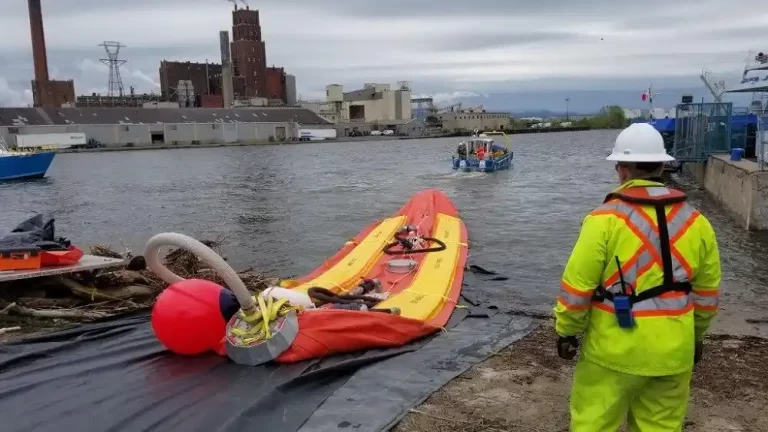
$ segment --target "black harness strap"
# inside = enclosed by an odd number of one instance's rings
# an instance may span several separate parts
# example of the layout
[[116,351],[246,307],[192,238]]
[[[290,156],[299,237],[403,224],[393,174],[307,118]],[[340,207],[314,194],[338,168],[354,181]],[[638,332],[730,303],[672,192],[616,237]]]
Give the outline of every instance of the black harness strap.
[[663,276],[663,285],[668,286],[673,283],[673,272],[670,240],[668,226],[666,216],[665,206],[661,205],[655,206],[659,232],[660,245],[662,262],[664,275]]
[[[653,203],[656,213],[659,232],[661,255],[663,270],[663,284],[644,291],[637,295],[633,289],[630,295],[630,303],[633,304],[646,300],[657,297],[667,292],[684,292],[687,294],[692,291],[692,285],[688,282],[675,282],[671,250],[671,242],[669,236],[669,230],[667,222],[665,205],[671,202],[664,203],[666,204]],[[606,299],[613,301],[614,294],[601,285],[596,288],[593,296],[593,300],[601,302]],[[639,204],[649,204],[647,201],[643,202],[636,201]],[[675,200],[673,202],[682,202]]]

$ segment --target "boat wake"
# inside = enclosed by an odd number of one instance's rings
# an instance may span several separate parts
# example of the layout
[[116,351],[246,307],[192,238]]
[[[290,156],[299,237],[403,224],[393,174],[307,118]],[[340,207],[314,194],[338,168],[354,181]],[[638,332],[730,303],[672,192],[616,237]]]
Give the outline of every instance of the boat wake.
[[417,175],[416,177],[420,179],[431,180],[439,180],[470,179],[484,178],[486,174],[482,172],[469,172],[456,171],[448,173],[433,173]]

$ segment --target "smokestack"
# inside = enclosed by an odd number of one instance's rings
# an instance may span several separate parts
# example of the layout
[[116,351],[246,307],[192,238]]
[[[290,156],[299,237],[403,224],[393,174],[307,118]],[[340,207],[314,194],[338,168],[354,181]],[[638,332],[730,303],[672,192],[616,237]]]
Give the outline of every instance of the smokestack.
[[222,67],[222,91],[224,106],[224,108],[231,108],[233,100],[233,75],[232,71],[229,32],[227,31],[220,31],[220,47]]
[[34,61],[35,77],[38,82],[45,82],[49,81],[49,77],[47,63],[47,57],[42,15],[41,0],[28,0],[29,15],[31,32],[33,57]]

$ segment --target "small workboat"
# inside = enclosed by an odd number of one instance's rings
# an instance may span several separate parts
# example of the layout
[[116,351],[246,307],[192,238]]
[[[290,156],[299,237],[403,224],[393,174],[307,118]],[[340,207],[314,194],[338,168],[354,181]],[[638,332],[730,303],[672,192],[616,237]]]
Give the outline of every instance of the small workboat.
[[[510,147],[510,141],[508,136],[503,132],[494,131],[478,134],[476,130],[472,137],[467,141],[461,142],[458,147],[455,155],[452,156],[452,166],[454,170],[492,172],[510,168],[513,157],[513,152]],[[504,147],[495,143],[494,137],[498,136],[503,137],[505,141]]]
[[38,178],[43,178],[52,163],[56,153],[51,149],[17,150],[12,150],[5,146],[4,140],[0,136],[0,181],[7,180],[12,180]]

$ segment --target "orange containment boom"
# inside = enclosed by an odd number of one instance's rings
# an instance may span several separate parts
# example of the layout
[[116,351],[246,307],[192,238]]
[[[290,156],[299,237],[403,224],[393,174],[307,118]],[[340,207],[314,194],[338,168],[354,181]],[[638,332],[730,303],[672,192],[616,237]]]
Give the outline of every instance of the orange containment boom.
[[[468,251],[468,235],[466,227],[450,199],[439,190],[429,189],[416,194],[391,217],[369,225],[324,263],[304,277],[291,281],[284,281],[283,286],[305,292],[314,287],[324,288],[338,295],[347,294],[359,286],[362,280],[377,280],[388,297],[370,311],[323,309],[302,312],[298,316],[299,332],[291,346],[277,358],[278,362],[288,363],[353,351],[400,346],[436,332],[447,323],[458,301],[462,286]],[[410,254],[406,252],[396,255],[385,254],[385,249],[407,225],[418,237],[436,239],[432,243],[441,244],[437,251]],[[410,263],[407,267],[394,266],[393,260]],[[398,310],[399,314],[388,313],[383,310]]]

